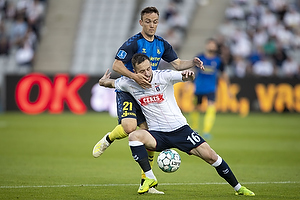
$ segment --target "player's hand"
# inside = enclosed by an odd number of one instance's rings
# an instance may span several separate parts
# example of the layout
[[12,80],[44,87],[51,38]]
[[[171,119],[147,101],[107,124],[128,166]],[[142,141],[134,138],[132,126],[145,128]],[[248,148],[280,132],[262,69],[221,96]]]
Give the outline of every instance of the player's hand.
[[195,73],[193,71],[189,70],[185,70],[181,72],[182,76],[182,80],[185,81],[193,81],[195,78]]
[[106,80],[110,79],[111,71],[110,73],[108,68],[105,73],[99,80],[99,85],[102,86],[103,86],[103,82]]
[[151,85],[147,79],[146,76],[145,76],[142,74],[135,74],[134,78],[133,78],[141,87],[145,89],[147,88],[151,88]]
[[196,56],[193,60],[194,65],[204,71],[205,69],[205,68],[202,61],[197,57]]

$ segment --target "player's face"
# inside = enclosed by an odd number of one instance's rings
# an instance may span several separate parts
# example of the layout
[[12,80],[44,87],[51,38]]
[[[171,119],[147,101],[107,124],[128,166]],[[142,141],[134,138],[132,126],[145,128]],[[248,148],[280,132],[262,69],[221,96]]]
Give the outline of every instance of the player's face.
[[151,64],[149,60],[145,60],[145,61],[137,65],[136,66],[136,73],[138,73],[142,74],[146,77],[149,82],[151,82],[152,78],[152,73],[153,75]]
[[217,48],[218,48],[216,43],[213,41],[209,41],[206,45],[206,50],[211,53],[216,53],[217,52]]
[[146,35],[147,37],[151,38],[155,35],[156,31],[159,21],[159,16],[155,13],[147,13],[143,15],[142,20],[139,21],[139,22],[142,27],[142,33]]

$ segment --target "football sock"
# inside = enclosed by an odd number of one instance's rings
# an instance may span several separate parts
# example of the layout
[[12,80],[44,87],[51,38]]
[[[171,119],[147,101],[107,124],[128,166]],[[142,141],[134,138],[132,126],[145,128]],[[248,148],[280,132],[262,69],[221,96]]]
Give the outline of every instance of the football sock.
[[145,172],[146,177],[148,177],[148,178],[157,180],[151,168],[149,171]]
[[235,188],[239,184],[236,178],[226,162],[218,155],[218,158],[216,162],[212,164],[213,168],[214,166],[219,175],[227,181],[231,186]]
[[122,126],[122,124],[121,126],[120,124],[116,126],[107,137],[108,138],[106,138],[109,143],[111,143],[116,139],[121,139],[127,137],[128,135],[124,130]]
[[[149,164],[150,162],[150,166],[152,169],[154,162],[154,156],[155,152],[153,151],[148,151],[147,149]],[[141,170],[141,179],[145,179],[146,177],[146,176],[143,170]]]
[[203,128],[203,133],[210,133],[211,130],[214,124],[216,115],[216,109],[214,105],[209,105],[207,109],[204,117]]
[[142,142],[138,141],[129,141],[129,145],[132,153],[132,155],[135,161],[138,162],[138,163],[143,171],[145,172],[146,176],[148,175],[146,174],[151,168],[148,158],[148,154],[146,149]]
[[199,127],[198,123],[199,125],[200,113],[197,111],[192,111],[190,114],[190,121],[192,129],[196,131],[199,131]]

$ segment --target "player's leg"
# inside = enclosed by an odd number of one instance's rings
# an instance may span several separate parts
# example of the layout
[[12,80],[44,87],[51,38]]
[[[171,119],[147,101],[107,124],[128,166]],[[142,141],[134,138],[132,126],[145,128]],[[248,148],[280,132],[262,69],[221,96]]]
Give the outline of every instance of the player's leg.
[[153,187],[157,185],[157,180],[151,168],[148,158],[148,154],[145,145],[149,148],[155,149],[156,142],[152,135],[147,131],[145,130],[140,129],[133,132],[129,135],[129,144],[132,154],[132,155],[135,160],[139,164],[141,168],[144,172],[146,177],[144,182],[142,186],[139,188],[138,193],[141,194],[148,192],[149,188]]
[[206,139],[211,139],[211,134],[210,134],[215,121],[216,116],[215,99],[215,93],[210,93],[207,95],[208,101],[208,106],[204,116],[203,127],[203,137]]
[[109,147],[112,142],[117,139],[121,139],[127,137],[129,133],[130,133],[135,130],[136,130],[138,122],[137,119],[137,109],[141,109],[135,100],[129,93],[125,92],[116,92],[117,108],[118,119],[119,125],[118,125],[110,132],[105,135],[94,147],[93,152],[93,156],[96,158],[103,154],[105,150]]
[[235,194],[237,195],[254,196],[256,195],[251,191],[245,187],[240,185],[232,171],[226,162],[218,155],[217,156],[216,152],[205,142],[193,149],[189,152],[201,158],[205,161],[213,166],[216,170],[219,175],[223,178],[233,187],[236,192]]
[[[154,156],[155,152],[153,151],[151,151],[147,150],[148,155],[148,159],[151,167],[152,169],[154,162]],[[138,128],[146,130],[148,127],[146,122],[144,122],[138,126],[140,127]],[[141,185],[142,185],[146,177],[143,170],[141,172],[142,181],[141,179]]]
[[[154,159],[155,151],[153,151],[147,150],[148,155],[148,159],[151,169],[152,169],[154,163]],[[156,189],[156,188],[152,186],[148,191],[148,193],[155,194],[163,194],[165,193]],[[141,182],[140,187],[142,187],[146,179],[146,176],[143,170],[141,168]],[[146,122],[139,124],[139,128],[142,129],[146,130],[148,127]],[[139,116],[139,112],[137,112],[138,117]],[[140,119],[142,119],[142,117],[137,118]]]

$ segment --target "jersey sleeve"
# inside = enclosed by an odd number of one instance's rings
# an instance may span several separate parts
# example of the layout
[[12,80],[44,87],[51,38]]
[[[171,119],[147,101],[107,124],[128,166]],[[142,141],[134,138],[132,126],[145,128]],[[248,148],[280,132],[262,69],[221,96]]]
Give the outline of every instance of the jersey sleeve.
[[127,80],[123,77],[121,77],[115,80],[115,88],[117,91],[121,91],[128,92],[128,88],[126,86],[130,85],[128,83],[127,85]]
[[132,57],[137,51],[138,46],[136,40],[137,34],[126,41],[118,50],[116,54],[115,59],[120,60],[125,64],[126,63],[130,62]]
[[163,55],[162,58],[164,60],[167,62],[171,62],[177,59],[178,57],[172,46],[165,40],[164,41],[164,46],[165,50]]
[[170,83],[173,85],[174,84],[178,82],[182,82],[183,80],[182,81],[182,76],[180,71],[170,70],[157,70],[161,77],[165,82]]

